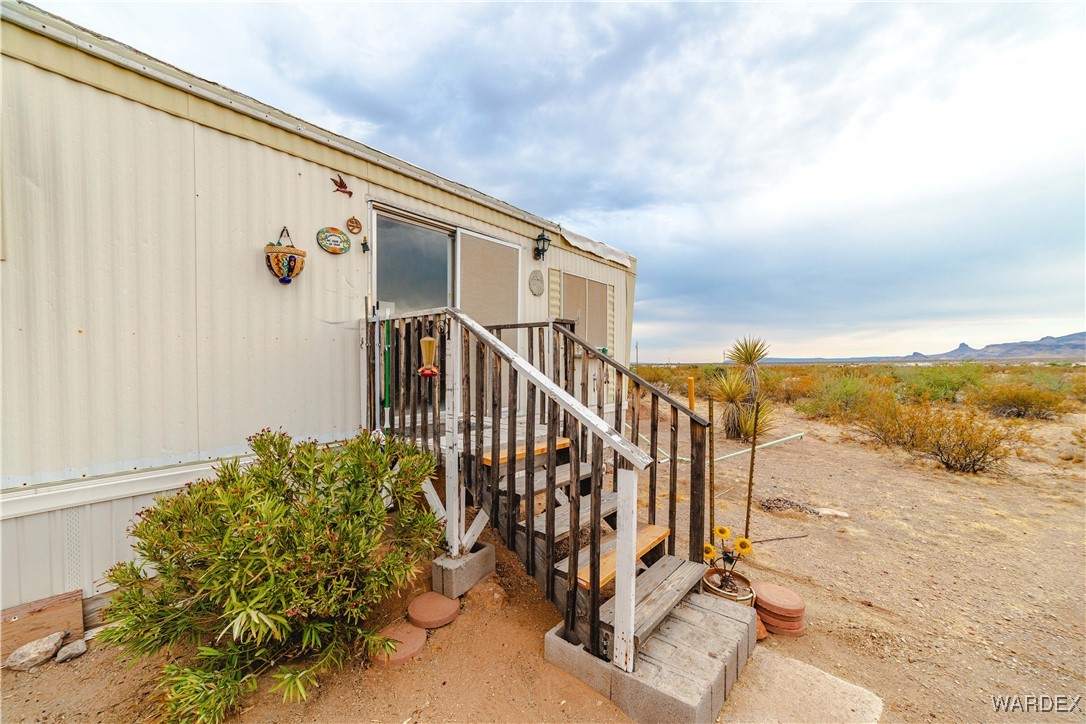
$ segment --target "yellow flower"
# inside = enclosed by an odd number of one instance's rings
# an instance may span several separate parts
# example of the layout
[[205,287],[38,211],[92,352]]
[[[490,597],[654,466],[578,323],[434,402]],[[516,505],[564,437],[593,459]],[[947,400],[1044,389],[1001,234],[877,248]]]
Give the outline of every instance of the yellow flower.
[[729,539],[731,535],[730,529],[726,526],[718,525],[713,528],[713,535],[723,541]]
[[706,562],[712,563],[717,557],[717,552],[714,546],[708,542],[703,545],[703,556]]
[[738,537],[735,542],[735,550],[738,555],[744,556],[752,552],[753,548],[752,544],[746,537]]

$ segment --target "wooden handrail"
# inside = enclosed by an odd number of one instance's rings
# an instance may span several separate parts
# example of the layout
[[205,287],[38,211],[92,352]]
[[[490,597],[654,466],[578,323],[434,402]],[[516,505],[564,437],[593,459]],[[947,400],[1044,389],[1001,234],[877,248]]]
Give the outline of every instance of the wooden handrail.
[[[692,410],[688,407],[644,379],[617,361],[606,355],[596,353],[600,360],[640,385],[653,389],[655,394],[672,406],[676,408],[695,422],[706,427],[710,424],[708,420]],[[595,346],[560,324],[552,326],[563,335],[578,344],[590,350],[594,350]]]
[[598,415],[577,400],[476,321],[453,306],[443,310],[471,332],[484,344],[552,399],[558,402],[563,411],[574,417],[636,469],[645,470],[654,459],[625,438],[621,432],[615,429]]

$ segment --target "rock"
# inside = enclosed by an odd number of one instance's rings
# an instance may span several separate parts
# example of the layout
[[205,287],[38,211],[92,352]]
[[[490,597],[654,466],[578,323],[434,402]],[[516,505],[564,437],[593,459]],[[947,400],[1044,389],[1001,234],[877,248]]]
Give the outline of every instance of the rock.
[[756,640],[761,641],[770,636],[764,625],[761,618],[761,614],[757,614],[756,617],[757,621],[756,622],[757,626],[756,633]]
[[828,517],[848,518],[851,516],[846,512],[840,511],[830,508],[816,508],[815,511],[819,516]]
[[60,648],[56,655],[55,659],[56,663],[64,663],[73,659],[77,658],[87,652],[87,644],[82,638],[77,640]]
[[53,658],[61,646],[67,632],[57,632],[26,644],[18,648],[9,656],[4,665],[5,668],[21,671],[27,671]]

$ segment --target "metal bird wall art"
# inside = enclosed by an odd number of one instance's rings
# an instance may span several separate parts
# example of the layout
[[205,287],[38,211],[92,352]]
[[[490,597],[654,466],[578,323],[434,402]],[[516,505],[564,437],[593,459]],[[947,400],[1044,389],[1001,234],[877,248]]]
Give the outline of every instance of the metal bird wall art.
[[341,175],[337,174],[337,178],[332,178],[330,179],[336,187],[332,192],[338,192],[345,193],[349,198],[353,196],[353,192],[349,190],[346,183]]

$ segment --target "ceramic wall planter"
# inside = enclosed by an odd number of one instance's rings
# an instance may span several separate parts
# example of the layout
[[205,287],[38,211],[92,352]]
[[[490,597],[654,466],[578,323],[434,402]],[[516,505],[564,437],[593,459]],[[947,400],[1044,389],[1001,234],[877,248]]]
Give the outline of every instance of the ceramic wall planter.
[[[293,278],[300,274],[304,267],[306,252],[293,246],[287,228],[284,226],[276,243],[267,245],[264,249],[266,265],[270,273],[278,279],[281,284],[290,284]],[[287,243],[283,244],[284,236]]]

